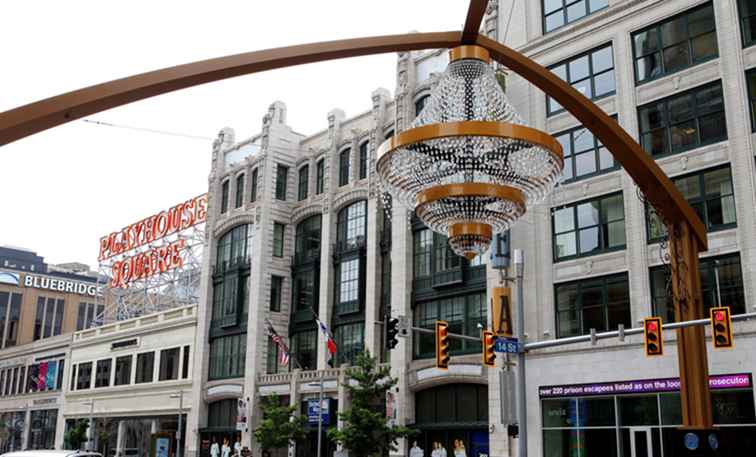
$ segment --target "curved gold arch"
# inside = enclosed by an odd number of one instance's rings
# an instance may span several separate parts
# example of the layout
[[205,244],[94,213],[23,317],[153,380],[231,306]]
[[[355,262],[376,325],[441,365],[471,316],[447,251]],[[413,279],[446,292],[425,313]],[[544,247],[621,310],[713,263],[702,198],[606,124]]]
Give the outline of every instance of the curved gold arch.
[[[642,147],[612,119],[593,103],[539,64],[502,44],[478,34],[488,0],[471,0],[463,31],[395,35],[315,43],[246,53],[187,64],[132,76],[63,94],[0,113],[0,146],[42,131],[92,114],[164,93],[237,76],[308,63],[375,54],[427,49],[449,48],[464,44],[476,44],[489,50],[491,58],[504,65],[547,93],[558,102],[596,136],[629,174],[666,221],[673,236],[671,245],[674,299],[677,320],[687,320],[703,317],[700,279],[698,275],[698,252],[707,248],[706,230],[700,219],[671,181]],[[712,427],[712,413],[708,385],[708,368],[703,327],[690,327],[678,330],[678,339],[683,423],[688,427],[705,429]]]

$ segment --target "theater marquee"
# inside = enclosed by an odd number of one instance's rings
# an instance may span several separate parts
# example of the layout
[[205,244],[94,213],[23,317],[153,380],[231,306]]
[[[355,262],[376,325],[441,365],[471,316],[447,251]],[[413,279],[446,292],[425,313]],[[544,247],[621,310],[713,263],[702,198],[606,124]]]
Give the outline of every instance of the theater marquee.
[[[173,270],[181,268],[183,264],[182,252],[186,243],[178,234],[198,224],[205,222],[207,214],[207,194],[203,194],[134,223],[100,238],[99,258],[101,262],[112,259],[111,270],[110,287],[126,288],[133,282]],[[158,246],[153,244],[162,241]]]

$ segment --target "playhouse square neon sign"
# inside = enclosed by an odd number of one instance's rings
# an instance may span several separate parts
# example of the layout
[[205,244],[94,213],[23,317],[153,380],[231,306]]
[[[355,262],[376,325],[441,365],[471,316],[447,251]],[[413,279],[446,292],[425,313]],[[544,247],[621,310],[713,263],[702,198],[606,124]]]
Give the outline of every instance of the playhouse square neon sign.
[[[190,228],[197,224],[205,222],[207,214],[207,194],[203,194],[146,218],[100,238],[99,260],[103,261],[129,252]],[[109,286],[125,288],[132,282],[182,267],[183,263],[181,252],[185,246],[185,240],[178,239],[160,247],[152,248],[114,261],[111,267],[112,275]]]

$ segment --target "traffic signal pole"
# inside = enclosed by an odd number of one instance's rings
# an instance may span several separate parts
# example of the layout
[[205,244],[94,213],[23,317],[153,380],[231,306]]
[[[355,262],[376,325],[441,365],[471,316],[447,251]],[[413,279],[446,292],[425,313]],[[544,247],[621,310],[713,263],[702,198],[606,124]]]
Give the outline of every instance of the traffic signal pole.
[[527,411],[525,369],[525,351],[524,347],[525,339],[524,314],[524,257],[522,249],[514,249],[514,266],[516,279],[517,301],[517,326],[516,333],[520,346],[518,350],[517,375],[517,400],[518,422],[518,457],[527,457]]

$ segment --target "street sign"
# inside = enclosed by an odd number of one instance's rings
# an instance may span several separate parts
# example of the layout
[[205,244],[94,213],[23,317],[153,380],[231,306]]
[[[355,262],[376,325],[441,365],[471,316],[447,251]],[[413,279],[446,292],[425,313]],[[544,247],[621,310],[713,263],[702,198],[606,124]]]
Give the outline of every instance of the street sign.
[[329,399],[325,397],[322,401],[322,409],[318,407],[318,399],[312,399],[308,400],[308,424],[318,424],[318,415],[319,409],[321,414],[323,424],[329,424],[330,417],[329,414]]
[[517,338],[504,338],[500,337],[496,339],[495,352],[516,354],[519,353],[520,346],[519,342]]

